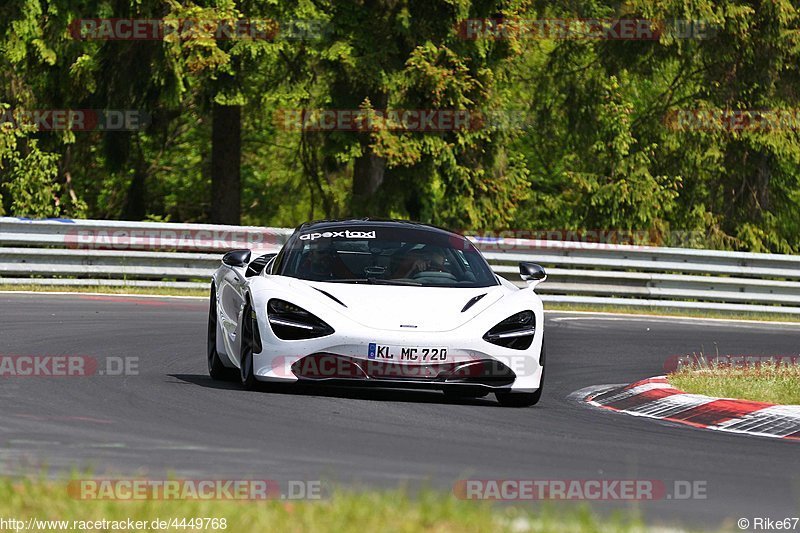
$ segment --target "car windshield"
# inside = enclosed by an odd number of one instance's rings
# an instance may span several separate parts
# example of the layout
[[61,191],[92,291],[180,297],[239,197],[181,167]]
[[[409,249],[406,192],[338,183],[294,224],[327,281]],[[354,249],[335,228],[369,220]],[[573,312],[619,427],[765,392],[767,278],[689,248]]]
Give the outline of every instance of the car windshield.
[[498,283],[492,271],[478,250],[465,238],[435,230],[372,225],[368,226],[338,226],[317,230],[310,228],[297,234],[289,241],[278,259],[275,273],[312,281],[412,286],[463,287],[469,288],[490,286]]

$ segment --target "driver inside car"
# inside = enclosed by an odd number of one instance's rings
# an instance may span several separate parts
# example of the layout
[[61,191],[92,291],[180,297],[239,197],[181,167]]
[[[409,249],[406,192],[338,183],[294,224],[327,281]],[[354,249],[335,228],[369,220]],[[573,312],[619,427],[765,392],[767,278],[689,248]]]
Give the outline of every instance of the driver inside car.
[[442,251],[436,247],[426,246],[424,248],[412,250],[404,257],[398,263],[391,276],[393,279],[410,278],[422,272],[448,272],[444,263],[445,257]]

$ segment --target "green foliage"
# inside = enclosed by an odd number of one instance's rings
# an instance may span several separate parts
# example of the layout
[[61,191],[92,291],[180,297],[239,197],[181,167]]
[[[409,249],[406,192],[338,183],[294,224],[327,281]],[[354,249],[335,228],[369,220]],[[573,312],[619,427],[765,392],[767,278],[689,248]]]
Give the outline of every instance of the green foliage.
[[18,153],[12,154],[8,175],[8,179],[3,185],[4,192],[8,194],[11,199],[11,211],[16,215],[37,218],[56,217],[59,213],[57,202],[58,195],[53,179],[57,173],[57,167],[58,155],[42,152],[38,147],[36,141],[32,139],[28,152],[23,156]]
[[[0,7],[0,99],[14,109],[142,109],[152,117],[148,128],[133,132],[38,131],[4,126],[0,140],[0,209],[11,215],[159,219],[175,221],[206,221],[210,211],[211,103],[242,106],[242,223],[291,226],[310,218],[349,216],[354,213],[412,218],[464,230],[536,229],[643,230],[662,236],[667,244],[791,253],[800,252],[800,133],[799,128],[774,130],[675,129],[667,117],[679,110],[800,110],[800,13],[789,1],[675,0],[584,3],[577,12],[574,2],[544,3],[455,0],[444,2],[336,2],[329,0],[188,2],[172,0],[83,1],[79,7],[65,1],[15,0]],[[510,20],[578,17],[700,20],[712,26],[704,39],[666,32],[656,41],[532,39],[512,32],[502,39],[464,39],[457,30],[460,20],[503,16]],[[279,32],[274,39],[215,40],[202,35],[186,39],[172,33],[159,42],[74,40],[67,30],[74,18],[91,16],[218,20],[257,19],[312,32],[303,38]],[[360,109],[367,110],[462,109],[498,120],[477,128],[436,132],[401,131],[390,127],[358,132],[298,131],[280,123],[285,110]],[[366,196],[353,180],[359,164],[370,157],[381,163],[380,185]],[[684,241],[669,238],[679,233],[701,236]]]
[[[582,16],[631,18],[701,20],[715,26],[704,40],[665,34],[657,42],[573,41],[533,41],[516,67],[515,79],[531,83],[532,90],[518,93],[529,101],[530,130],[518,144],[532,173],[533,195],[516,216],[517,226],[564,229],[635,229],[702,234],[691,245],[793,253],[800,249],[796,212],[800,171],[798,130],[751,131],[699,130],[676,131],[670,128],[669,113],[679,110],[797,109],[798,64],[797,9],[785,2],[745,6],[729,2],[678,2],[633,2],[620,9],[608,4]],[[536,16],[568,16],[569,11],[553,5]]]
[[[60,187],[54,181],[57,171],[59,155],[41,150],[36,139],[28,139],[24,128],[15,127],[9,123],[0,125],[0,172],[3,178],[0,182],[0,215],[4,214],[3,204],[8,203],[10,213],[14,215],[39,218],[56,216],[68,210],[60,209]],[[5,104],[0,104],[0,114],[8,112],[9,106]]]

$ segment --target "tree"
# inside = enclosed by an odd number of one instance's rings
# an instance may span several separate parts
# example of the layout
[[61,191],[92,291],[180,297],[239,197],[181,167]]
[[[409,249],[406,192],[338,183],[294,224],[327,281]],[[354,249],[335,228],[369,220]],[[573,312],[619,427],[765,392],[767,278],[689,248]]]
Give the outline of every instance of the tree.
[[[392,1],[379,2],[315,2],[331,24],[330,40],[325,41],[320,68],[331,89],[326,103],[333,109],[396,110],[468,110],[475,114],[486,111],[497,97],[493,69],[502,70],[506,61],[518,51],[515,42],[490,43],[464,39],[458,32],[458,23],[465,19],[500,14],[514,16],[518,9],[514,3],[461,1],[440,3]],[[505,131],[454,131],[441,133],[398,131],[390,127],[373,131],[331,134],[323,140],[321,159],[331,172],[339,165],[352,165],[352,189],[349,212],[355,216],[388,214],[418,218],[462,227],[476,226],[508,220],[524,187],[525,172],[517,167],[515,157],[503,155],[502,143]]]

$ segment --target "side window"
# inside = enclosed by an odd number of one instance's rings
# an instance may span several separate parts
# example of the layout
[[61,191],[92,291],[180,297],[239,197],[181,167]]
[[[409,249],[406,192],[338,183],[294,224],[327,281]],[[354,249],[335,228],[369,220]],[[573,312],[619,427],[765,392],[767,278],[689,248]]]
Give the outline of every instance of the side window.
[[458,258],[466,271],[471,271],[471,266],[469,263],[462,250],[454,250]]

